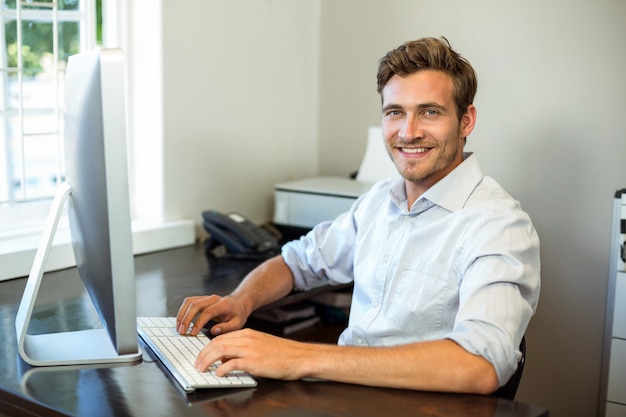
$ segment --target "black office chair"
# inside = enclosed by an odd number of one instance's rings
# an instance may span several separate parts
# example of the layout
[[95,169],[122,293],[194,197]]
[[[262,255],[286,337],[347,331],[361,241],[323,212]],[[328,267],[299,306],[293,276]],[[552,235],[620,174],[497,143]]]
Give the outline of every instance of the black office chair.
[[514,400],[522,375],[524,367],[525,362],[526,350],[526,346],[525,337],[523,337],[520,344],[520,350],[522,355],[518,363],[518,366],[515,372],[506,384],[496,390],[492,395],[501,398],[512,400]]

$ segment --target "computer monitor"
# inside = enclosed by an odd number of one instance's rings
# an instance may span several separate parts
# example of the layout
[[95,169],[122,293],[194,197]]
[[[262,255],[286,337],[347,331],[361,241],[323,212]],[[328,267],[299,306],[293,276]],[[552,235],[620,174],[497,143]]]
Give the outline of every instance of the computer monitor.
[[[59,187],[26,285],[16,319],[16,326],[19,352],[24,361],[35,366],[133,362],[142,358],[137,344],[135,283],[130,214],[126,140],[124,62],[122,50],[102,49],[76,55],[69,58],[65,82],[65,118],[64,153],[66,168],[66,181]],[[67,203],[72,245],[80,277],[102,322],[102,328],[43,334],[31,334],[27,333],[48,255],[60,217]]]

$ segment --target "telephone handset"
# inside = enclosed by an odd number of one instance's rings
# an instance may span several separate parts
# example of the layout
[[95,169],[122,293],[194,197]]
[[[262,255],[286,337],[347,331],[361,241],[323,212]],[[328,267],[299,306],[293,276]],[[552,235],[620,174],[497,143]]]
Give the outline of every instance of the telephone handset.
[[271,254],[277,252],[279,246],[278,239],[267,230],[254,224],[242,215],[234,212],[224,214],[214,210],[207,210],[202,213],[203,226],[215,242],[223,244],[229,252],[242,255],[252,255]]

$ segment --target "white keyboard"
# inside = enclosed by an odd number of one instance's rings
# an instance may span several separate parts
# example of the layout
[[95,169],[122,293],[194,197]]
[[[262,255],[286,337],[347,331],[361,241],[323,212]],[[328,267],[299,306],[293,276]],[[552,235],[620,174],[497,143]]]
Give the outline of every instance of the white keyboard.
[[198,354],[203,347],[210,342],[210,338],[200,332],[198,336],[187,336],[178,334],[175,329],[175,317],[138,317],[137,322],[138,334],[187,393],[199,388],[230,388],[253,387],[257,385],[256,381],[246,373],[238,371],[230,373],[223,377],[215,376],[214,371],[219,363],[214,364],[205,372],[200,372],[193,367],[194,363]]

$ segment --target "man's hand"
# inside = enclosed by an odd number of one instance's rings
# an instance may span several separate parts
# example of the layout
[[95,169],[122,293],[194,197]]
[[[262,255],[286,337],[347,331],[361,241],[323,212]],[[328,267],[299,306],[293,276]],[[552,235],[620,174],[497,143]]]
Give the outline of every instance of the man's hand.
[[191,335],[197,335],[206,323],[213,319],[219,323],[211,328],[211,334],[216,335],[233,331],[242,328],[251,312],[258,307],[268,304],[285,296],[293,289],[293,278],[281,255],[277,255],[258,266],[249,273],[233,293],[224,297],[216,295],[200,296],[191,296],[186,298],[179,309],[176,320],[177,331],[182,334],[186,333],[192,323]]
[[178,312],[176,320],[177,331],[182,334],[186,334],[189,327],[193,322],[193,326],[190,332],[191,335],[197,335],[206,323],[212,320],[219,322],[211,328],[211,333],[215,335],[236,330],[241,329],[245,323],[250,312],[245,308],[244,303],[230,296],[222,297],[215,295],[207,296],[194,296],[185,298]]
[[249,329],[244,329],[215,337],[199,354],[195,364],[196,369],[204,372],[212,364],[219,360],[223,361],[216,371],[218,376],[222,376],[234,370],[244,371],[259,377],[288,380],[296,380],[306,376],[303,372],[303,366],[311,363],[308,357],[315,345],[302,343]]

